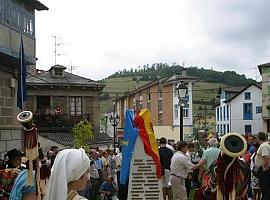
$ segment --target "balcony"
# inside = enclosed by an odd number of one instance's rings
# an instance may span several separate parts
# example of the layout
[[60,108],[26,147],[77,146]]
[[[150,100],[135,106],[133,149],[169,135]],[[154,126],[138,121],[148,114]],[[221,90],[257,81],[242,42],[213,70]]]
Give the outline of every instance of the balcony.
[[70,129],[72,128],[74,124],[84,119],[86,119],[90,122],[91,118],[90,117],[91,114],[86,114],[78,116],[74,116],[67,114],[56,115],[46,114],[35,114],[34,117],[34,122],[37,126],[38,129]]

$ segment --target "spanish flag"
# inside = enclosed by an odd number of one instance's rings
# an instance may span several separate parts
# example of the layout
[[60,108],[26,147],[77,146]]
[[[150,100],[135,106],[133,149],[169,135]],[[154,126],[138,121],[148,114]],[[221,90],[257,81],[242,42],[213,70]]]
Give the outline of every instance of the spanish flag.
[[147,109],[141,109],[137,114],[134,120],[134,125],[138,128],[138,132],[142,141],[144,145],[144,149],[146,154],[152,157],[155,163],[156,167],[156,174],[158,179],[162,177],[161,170],[161,166],[159,154],[155,136],[151,120],[151,115],[149,110]]

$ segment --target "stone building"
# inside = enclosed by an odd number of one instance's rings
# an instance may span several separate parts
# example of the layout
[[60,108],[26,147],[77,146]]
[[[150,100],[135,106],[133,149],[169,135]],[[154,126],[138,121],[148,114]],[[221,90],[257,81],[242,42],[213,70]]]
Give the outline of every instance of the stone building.
[[22,37],[24,44],[24,50],[27,67],[36,65],[36,57],[35,20],[35,10],[41,11],[42,10],[48,10],[48,8],[37,0],[24,0],[20,1],[10,0],[0,0],[0,158],[3,158],[3,154],[7,151],[13,148],[21,149],[22,144],[21,140],[22,136],[22,126],[16,121],[16,117],[19,111],[16,106],[16,101],[17,85],[19,61],[20,38]]
[[[27,101],[27,109],[34,113],[34,121],[39,130],[39,136],[66,146],[72,146],[73,140],[70,131],[74,123],[75,123],[83,119],[87,119],[93,127],[94,134],[96,134],[96,138],[101,134],[99,130],[99,117],[100,109],[99,98],[104,85],[96,81],[82,77],[76,75],[65,71],[66,67],[59,65],[55,65],[50,68],[50,70],[41,72],[34,75],[30,75],[27,79],[28,98]],[[46,141],[46,145],[44,146],[48,146],[48,141]],[[45,142],[43,138],[39,139]],[[64,141],[69,138],[67,142]]]

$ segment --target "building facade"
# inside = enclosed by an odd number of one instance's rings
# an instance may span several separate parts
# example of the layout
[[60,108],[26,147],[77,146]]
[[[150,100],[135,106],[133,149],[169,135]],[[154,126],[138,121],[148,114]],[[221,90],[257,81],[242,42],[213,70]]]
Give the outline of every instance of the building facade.
[[17,122],[16,117],[20,111],[17,107],[16,99],[18,74],[19,60],[19,53],[21,41],[21,36],[24,43],[24,49],[27,68],[36,65],[36,51],[35,28],[35,10],[41,11],[42,10],[48,10],[48,8],[37,0],[24,0],[20,1],[10,0],[0,0],[0,78],[0,151],[0,158],[3,158],[4,153],[14,148],[21,149],[22,145],[22,126]]
[[186,71],[183,71],[181,75],[174,75],[170,77],[162,78],[151,82],[135,90],[130,92],[122,97],[116,99],[116,111],[120,117],[120,122],[118,128],[118,132],[123,133],[124,121],[124,116],[126,109],[133,109],[137,110],[146,108],[150,110],[151,112],[152,121],[156,137],[157,138],[165,137],[174,142],[179,141],[180,137],[180,113],[179,102],[176,89],[178,85],[182,82],[188,87],[188,92],[185,99],[185,103],[183,120],[184,138],[188,139],[189,136],[193,134],[192,105],[192,86],[197,79],[193,77],[187,76]]
[[92,124],[94,132],[99,132],[99,97],[104,85],[96,81],[75,75],[65,71],[66,67],[59,65],[54,65],[50,70],[34,75],[30,75],[27,79],[28,98],[27,103],[27,109],[33,112],[35,121],[40,129],[56,127],[61,128],[71,128],[74,123],[83,119],[87,119]]
[[231,88],[226,88],[221,91],[220,98],[220,104],[216,108],[216,131],[219,135],[223,135],[229,132],[237,132],[241,134],[255,134],[262,131],[262,99],[261,97],[262,91],[260,87],[256,85],[250,85],[248,86],[239,87]]
[[263,127],[263,131],[269,134],[270,132],[270,63],[267,63],[259,65],[258,64],[258,68],[262,77],[262,109]]

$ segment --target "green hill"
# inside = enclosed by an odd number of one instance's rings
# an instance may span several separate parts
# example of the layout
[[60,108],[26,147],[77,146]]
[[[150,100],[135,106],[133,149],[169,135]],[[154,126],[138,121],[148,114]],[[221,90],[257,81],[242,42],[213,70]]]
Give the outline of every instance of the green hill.
[[[194,67],[185,68],[188,76],[193,76],[198,78],[198,82],[195,83],[193,87],[193,115],[196,119],[197,114],[205,117],[214,113],[217,92],[220,87],[248,85],[252,83],[257,83],[255,80],[246,78],[245,75],[240,75],[233,71],[229,71],[221,72],[218,71]],[[184,67],[178,65],[174,65],[170,66],[165,63],[156,63],[156,64],[140,66],[136,69],[134,69],[119,71],[110,76],[102,81],[106,86],[103,91],[101,98],[101,115],[106,112],[112,109],[112,97],[121,96],[125,92],[134,90],[136,86],[139,87],[151,81],[161,77],[167,77],[177,73],[181,73]]]

